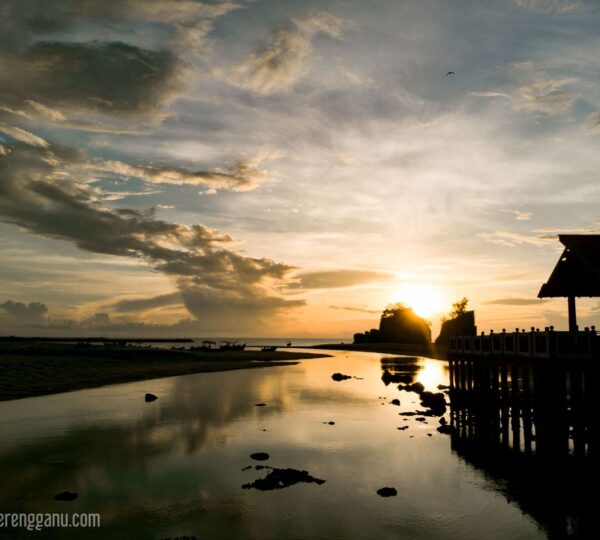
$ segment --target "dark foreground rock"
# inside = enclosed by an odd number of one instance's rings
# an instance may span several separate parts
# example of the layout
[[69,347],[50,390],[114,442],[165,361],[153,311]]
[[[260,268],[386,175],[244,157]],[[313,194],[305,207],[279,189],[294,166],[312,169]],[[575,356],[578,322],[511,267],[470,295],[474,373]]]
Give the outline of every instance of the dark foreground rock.
[[54,500],[61,501],[65,501],[70,502],[78,498],[78,494],[74,492],[66,491],[65,491],[55,495]]
[[377,494],[382,497],[390,497],[395,496],[397,495],[397,491],[395,488],[391,487],[384,487],[377,490]]
[[444,425],[440,425],[437,429],[437,431],[443,434],[452,434],[455,432],[455,428],[453,426],[442,424]]
[[420,395],[424,392],[424,386],[423,384],[419,382],[414,382],[416,383],[408,384],[400,384],[398,387],[399,390],[404,391],[410,392],[414,392]]
[[332,374],[331,378],[335,381],[341,381],[353,378],[351,376],[336,372],[337,373]]
[[145,402],[152,402],[158,399],[159,398],[155,395],[150,393],[146,393],[145,396]]
[[386,369],[382,376],[382,380],[386,386],[392,383],[411,383],[413,379],[413,375],[405,373],[392,373]]
[[421,393],[421,405],[431,410],[435,416],[442,416],[446,411],[446,405],[445,398],[444,394],[440,392],[436,393],[426,391]]
[[401,430],[405,430],[409,428],[409,426],[401,426],[403,427],[399,427],[396,429]]
[[269,454],[264,452],[259,452],[255,453],[251,453],[250,458],[258,461],[265,461],[269,459]]
[[242,489],[255,489],[263,491],[281,489],[300,483],[315,483],[319,485],[325,483],[325,480],[315,478],[307,472],[290,468],[282,469],[272,468],[266,477],[258,479],[253,482],[242,485]]
[[400,406],[401,405],[400,400],[396,399],[393,399],[391,402],[392,405]]

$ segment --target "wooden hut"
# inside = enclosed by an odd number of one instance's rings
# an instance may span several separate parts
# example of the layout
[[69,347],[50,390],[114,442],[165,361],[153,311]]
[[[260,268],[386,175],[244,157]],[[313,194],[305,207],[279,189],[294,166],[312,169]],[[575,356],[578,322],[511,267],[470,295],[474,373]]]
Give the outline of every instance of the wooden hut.
[[565,248],[547,282],[543,284],[538,294],[539,298],[565,297],[568,299],[569,331],[574,332],[578,330],[577,323],[575,297],[600,297],[600,235],[586,235],[564,234],[558,237]]

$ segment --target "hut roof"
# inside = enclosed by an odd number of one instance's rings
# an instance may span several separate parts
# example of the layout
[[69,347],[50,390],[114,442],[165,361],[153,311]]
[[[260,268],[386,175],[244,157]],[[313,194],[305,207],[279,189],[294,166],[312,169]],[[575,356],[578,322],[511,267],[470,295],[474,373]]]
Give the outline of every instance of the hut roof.
[[566,247],[548,280],[541,288],[538,294],[539,298],[550,297],[595,297],[600,296],[600,235],[559,235],[559,240]]

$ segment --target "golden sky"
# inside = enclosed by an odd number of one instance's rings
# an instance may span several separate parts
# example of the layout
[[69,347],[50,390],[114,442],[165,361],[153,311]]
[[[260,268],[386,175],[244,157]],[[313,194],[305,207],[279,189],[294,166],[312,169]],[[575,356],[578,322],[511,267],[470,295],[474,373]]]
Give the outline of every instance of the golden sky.
[[[566,301],[537,301],[537,290],[549,275],[562,249],[555,235],[562,232],[598,233],[600,104],[599,65],[600,51],[600,5],[592,0],[405,1],[238,1],[116,0],[111,2],[6,0],[0,8],[0,321],[9,332],[27,334],[344,337],[377,325],[380,312],[390,302],[403,301],[433,322],[433,335],[453,302],[467,295],[481,330],[566,324]],[[600,323],[598,301],[580,301],[580,326]]]

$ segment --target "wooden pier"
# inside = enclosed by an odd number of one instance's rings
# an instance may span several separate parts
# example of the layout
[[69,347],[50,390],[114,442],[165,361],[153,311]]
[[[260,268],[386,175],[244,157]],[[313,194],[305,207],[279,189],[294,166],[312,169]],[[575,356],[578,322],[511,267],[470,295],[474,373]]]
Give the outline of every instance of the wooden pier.
[[448,356],[452,358],[492,358],[533,359],[600,360],[600,338],[594,326],[581,331],[555,331],[553,327],[546,328],[542,331],[532,328],[528,331],[518,329],[514,332],[503,332],[466,336],[452,336],[449,341]]

